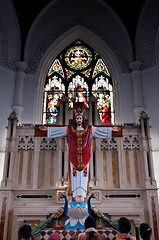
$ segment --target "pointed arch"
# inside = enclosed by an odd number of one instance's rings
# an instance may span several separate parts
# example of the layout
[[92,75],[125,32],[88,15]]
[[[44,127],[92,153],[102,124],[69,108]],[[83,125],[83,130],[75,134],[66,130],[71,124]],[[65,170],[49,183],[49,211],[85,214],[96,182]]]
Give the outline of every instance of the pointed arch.
[[53,58],[54,60],[58,54],[70,44],[78,39],[80,39],[85,42],[100,54],[101,57],[108,66],[112,74],[112,81],[114,88],[113,87],[114,93],[114,103],[116,115],[115,120],[116,124],[122,121],[121,117],[120,90],[120,86],[119,75],[121,72],[121,68],[119,63],[116,57],[113,52],[105,42],[98,36],[89,30],[79,25],[77,25],[66,32],[53,42],[53,43],[45,53],[40,62],[37,69],[37,84],[35,104],[35,109],[34,122],[37,123],[41,123],[41,110],[43,102],[43,98],[42,94],[45,81],[45,78]]

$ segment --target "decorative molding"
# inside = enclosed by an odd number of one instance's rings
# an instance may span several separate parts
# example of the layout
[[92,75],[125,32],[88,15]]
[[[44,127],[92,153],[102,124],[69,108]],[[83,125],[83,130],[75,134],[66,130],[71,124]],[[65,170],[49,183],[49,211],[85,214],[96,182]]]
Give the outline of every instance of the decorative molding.
[[73,18],[73,19],[67,22],[60,27],[54,32],[50,34],[51,35],[46,38],[38,48],[27,69],[26,68],[26,73],[35,73],[39,63],[41,59],[46,51],[57,38],[65,32],[77,25],[80,25],[88,29],[94,33],[99,37],[105,41],[106,43],[114,53],[118,60],[121,66],[122,71],[125,72],[130,72],[130,68],[128,62],[126,58],[123,54],[120,48],[117,43],[113,43],[108,37],[105,37],[104,33],[98,29],[96,28],[87,21],[87,22],[84,20],[80,18]]
[[0,43],[1,41],[0,48],[0,52],[1,60],[0,58],[1,65],[8,68],[12,70],[16,70],[16,66],[14,62],[8,62],[8,42],[6,30],[5,26],[2,19],[0,19]]
[[[131,63],[129,64],[127,59],[126,59],[117,43],[114,44],[110,39],[106,38],[102,32],[102,31],[98,30],[88,22],[85,21],[79,18],[73,18],[73,19],[69,21],[64,24],[54,32],[49,35],[42,43],[37,49],[37,50],[29,65],[26,69],[26,73],[30,74],[35,74],[39,63],[45,52],[58,37],[71,28],[77,25],[80,25],[87,28],[88,29],[93,32],[102,39],[103,39],[110,48],[113,51],[119,62],[123,73],[128,73],[132,71],[131,67],[132,69]],[[159,53],[158,40],[159,36],[158,31],[158,22],[156,22],[153,26],[151,36],[149,40],[148,50],[149,59],[147,60],[143,60],[141,63],[140,70],[144,70],[154,66],[158,61],[159,63],[159,57],[158,51]],[[8,59],[8,42],[6,30],[2,19],[0,19],[0,52],[1,60],[0,58],[1,65],[5,67],[15,71],[17,67],[15,62],[9,62]]]
[[[19,136],[18,139],[18,150],[34,150],[35,145],[35,141],[34,136]],[[41,150],[52,150],[56,151],[57,149],[57,142],[53,139],[45,138],[41,138],[40,149]]]
[[143,110],[140,114],[140,118],[145,119],[149,119],[149,118],[146,112],[144,111]]
[[6,30],[3,22],[1,18],[0,20],[0,28],[1,44],[1,63],[3,66],[6,61],[7,63],[8,57],[8,42]]
[[27,64],[25,62],[21,61],[15,63],[16,67],[16,70],[19,71],[25,72],[26,68],[27,68]]
[[113,150],[111,149],[117,150],[118,148],[117,147],[117,143],[115,139],[113,138],[111,139],[105,139],[101,140],[101,147],[100,145],[101,150]]
[[137,135],[127,135],[129,136],[125,136],[123,139],[123,148],[124,150],[128,149],[126,150],[140,149],[140,147],[139,136]]
[[141,70],[144,70],[154,66],[155,64],[156,66],[156,53],[159,53],[157,52],[156,51],[156,44],[158,47],[158,42],[156,42],[158,27],[159,23],[157,22],[153,24],[149,40],[148,49],[148,60],[144,60],[142,61]]
[[34,137],[32,136],[19,136],[18,141],[18,150],[34,150],[34,144],[35,146],[34,141]]
[[57,149],[57,142],[53,139],[50,140],[49,138],[43,138],[40,145],[40,150],[52,150],[56,151]]
[[134,61],[129,64],[131,71],[136,71],[134,70],[140,71],[141,67],[141,61]]
[[28,195],[17,195],[18,200],[19,198],[23,199],[32,198],[41,198],[39,199],[44,198],[46,199],[47,198],[52,198],[52,195],[37,195],[32,194]]
[[8,120],[16,120],[17,122],[17,113],[14,111],[12,111],[8,118]]
[[140,198],[140,194],[107,194],[106,193],[105,198],[137,198],[135,199]]

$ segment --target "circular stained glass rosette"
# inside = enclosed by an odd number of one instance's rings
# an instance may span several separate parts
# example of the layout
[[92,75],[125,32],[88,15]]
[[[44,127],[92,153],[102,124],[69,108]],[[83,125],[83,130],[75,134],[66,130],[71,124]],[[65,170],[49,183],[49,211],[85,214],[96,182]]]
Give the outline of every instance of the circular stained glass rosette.
[[92,55],[91,51],[87,48],[82,46],[76,46],[67,50],[67,52],[65,54],[65,61],[68,66],[73,69],[78,70],[82,70],[88,67],[90,64],[92,60]]

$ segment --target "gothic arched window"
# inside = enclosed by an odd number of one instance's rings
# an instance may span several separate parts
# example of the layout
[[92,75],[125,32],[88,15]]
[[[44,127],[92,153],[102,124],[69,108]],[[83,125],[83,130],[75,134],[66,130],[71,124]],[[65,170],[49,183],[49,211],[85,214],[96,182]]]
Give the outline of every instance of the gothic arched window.
[[84,102],[85,107],[88,108],[89,106],[89,98],[92,93],[95,97],[97,102],[97,109],[98,109],[100,118],[102,123],[114,123],[114,116],[113,93],[113,88],[112,84],[111,75],[108,68],[99,54],[82,41],[77,40],[60,53],[53,61],[49,69],[46,79],[44,89],[43,124],[55,124],[57,115],[59,110],[59,102],[63,95],[68,96],[69,107],[72,108],[74,102]]

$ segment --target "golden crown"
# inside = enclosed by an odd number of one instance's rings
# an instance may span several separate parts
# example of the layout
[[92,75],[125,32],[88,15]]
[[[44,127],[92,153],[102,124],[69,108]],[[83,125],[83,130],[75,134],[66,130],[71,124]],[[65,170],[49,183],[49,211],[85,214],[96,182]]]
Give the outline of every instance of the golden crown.
[[82,108],[77,108],[77,110],[74,109],[74,112],[75,116],[79,115],[84,116],[84,110],[80,109]]

